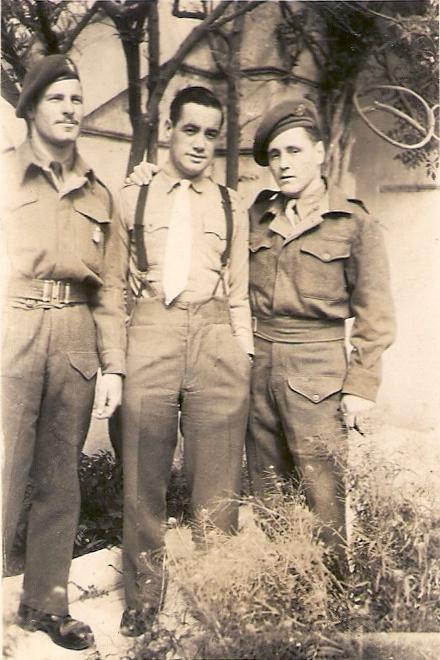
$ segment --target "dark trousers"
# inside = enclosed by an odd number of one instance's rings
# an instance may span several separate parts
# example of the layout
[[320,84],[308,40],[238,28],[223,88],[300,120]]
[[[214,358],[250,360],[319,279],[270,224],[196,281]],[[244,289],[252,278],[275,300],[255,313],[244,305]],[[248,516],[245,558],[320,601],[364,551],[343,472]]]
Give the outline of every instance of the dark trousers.
[[22,602],[32,607],[50,613],[61,615],[68,613],[67,584],[79,514],[80,498],[78,475],[78,461],[89,427],[98,364],[95,327],[90,311],[86,305],[76,305],[62,308],[40,309],[10,308],[5,312],[2,363],[2,410],[4,439],[3,506],[4,551],[7,562],[11,552],[26,487],[31,477],[33,486],[32,504],[29,514]]
[[342,385],[346,370],[346,355],[343,341],[334,341],[297,344],[273,343],[256,337],[256,352],[252,376],[249,424],[246,446],[251,484],[255,494],[264,497],[274,488],[274,481],[280,478],[301,482],[309,505],[322,522],[322,537],[344,564],[346,531],[344,473],[347,446],[346,433],[339,408]]
[[221,502],[222,498],[237,498],[240,492],[240,475],[248,410],[250,365],[247,355],[232,332],[227,304],[222,301],[211,301],[203,305],[175,304],[167,309],[159,299],[142,299],[137,303],[129,333],[127,372],[123,401],[124,523],[123,559],[127,607],[157,606],[160,600],[161,580],[160,558],[164,545],[164,524],[166,520],[166,496],[177,439],[179,410],[181,427],[184,438],[184,465],[190,488],[194,521],[208,521],[226,532],[234,532],[238,521],[238,502]]

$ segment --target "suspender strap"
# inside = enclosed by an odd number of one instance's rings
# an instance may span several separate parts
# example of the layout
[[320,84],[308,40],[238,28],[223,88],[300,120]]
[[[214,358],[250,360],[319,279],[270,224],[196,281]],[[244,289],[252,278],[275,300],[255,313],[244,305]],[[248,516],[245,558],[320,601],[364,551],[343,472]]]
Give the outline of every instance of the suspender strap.
[[222,199],[226,222],[226,246],[224,251],[221,257],[221,265],[223,269],[228,263],[230,257],[232,241],[233,229],[233,216],[230,196],[228,191],[226,187],[222,185],[218,184]]
[[148,185],[141,185],[139,193],[135,212],[134,231],[134,235],[137,257],[137,265],[140,272],[145,273],[148,271],[148,262],[147,258],[144,234],[144,227],[143,223],[144,213],[148,192]]
[[[134,235],[137,257],[137,266],[140,272],[145,275],[148,270],[148,263],[145,242],[143,219],[148,193],[148,185],[141,185],[136,205],[134,227]],[[226,246],[221,258],[221,270],[220,279],[223,280],[223,271],[229,261],[231,250],[233,230],[233,217],[231,201],[229,193],[225,186],[218,184],[222,199],[226,223]],[[138,295],[141,296],[142,287]],[[147,286],[144,281],[143,286]]]

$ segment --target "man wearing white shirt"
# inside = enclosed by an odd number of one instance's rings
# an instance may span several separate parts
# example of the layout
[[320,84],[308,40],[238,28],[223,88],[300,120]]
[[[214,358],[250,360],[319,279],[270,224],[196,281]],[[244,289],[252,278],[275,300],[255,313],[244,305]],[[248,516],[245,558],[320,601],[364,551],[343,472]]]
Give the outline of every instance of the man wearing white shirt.
[[[163,554],[166,495],[177,438],[179,412],[184,441],[185,467],[190,486],[193,517],[200,531],[203,519],[226,532],[232,532],[237,528],[238,506],[230,500],[240,492],[240,474],[248,408],[250,368],[253,348],[248,292],[248,221],[232,190],[217,186],[205,173],[212,163],[223,121],[222,106],[210,91],[201,87],[190,87],[179,92],[172,103],[166,127],[170,148],[168,162],[147,187],[125,186],[120,195],[121,236],[125,255],[114,285],[123,288],[128,280],[136,300],[128,333],[127,373],[122,410],[125,502],[124,521],[124,570],[127,608],[121,621],[121,633],[134,637],[144,632],[158,610],[161,597],[160,569],[150,571],[149,562],[159,565]],[[140,202],[140,189],[146,198]]]

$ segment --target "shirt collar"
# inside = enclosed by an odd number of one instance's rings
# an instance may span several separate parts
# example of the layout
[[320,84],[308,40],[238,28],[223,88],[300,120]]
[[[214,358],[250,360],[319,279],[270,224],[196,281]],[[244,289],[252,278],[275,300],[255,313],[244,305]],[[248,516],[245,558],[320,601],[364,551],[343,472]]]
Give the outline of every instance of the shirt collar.
[[[167,193],[171,192],[180,182],[181,179],[186,177],[181,177],[179,178],[173,175],[167,167],[166,164],[160,171],[157,176],[162,175],[164,179]],[[190,187],[198,193],[203,193],[210,179],[204,174],[202,174],[197,177],[190,179]]]
[[[42,170],[47,169],[48,165],[42,162],[36,155],[28,138],[16,149],[18,163],[21,176],[21,181],[23,182],[29,172],[34,168]],[[93,183],[96,178],[93,171],[82,158],[76,150],[75,153],[75,158],[72,170],[79,176],[86,177]]]
[[[330,214],[337,213],[341,213],[349,215],[353,215],[353,207],[352,203],[342,190],[337,187],[327,188],[315,208],[319,215],[323,217]],[[264,210],[260,218],[260,222],[274,217],[284,212],[285,198],[279,191],[274,191],[272,196],[270,197]],[[301,217],[307,214],[307,204],[305,199],[303,203],[298,199],[298,211]]]

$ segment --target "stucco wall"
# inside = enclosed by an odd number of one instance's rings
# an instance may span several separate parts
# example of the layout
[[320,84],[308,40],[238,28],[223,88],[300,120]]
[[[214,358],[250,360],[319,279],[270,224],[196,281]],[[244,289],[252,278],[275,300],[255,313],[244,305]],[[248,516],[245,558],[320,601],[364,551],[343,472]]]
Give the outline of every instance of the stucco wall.
[[402,192],[395,190],[384,191],[384,186],[412,186],[434,184],[422,171],[410,171],[392,158],[398,151],[377,137],[359,121],[356,132],[357,136],[350,167],[356,176],[357,195],[365,201],[371,213],[379,218],[383,229],[389,256],[398,327],[397,340],[384,357],[384,377],[379,403],[389,422],[425,430],[440,427],[440,352],[439,348],[440,328],[440,248],[439,189]]

